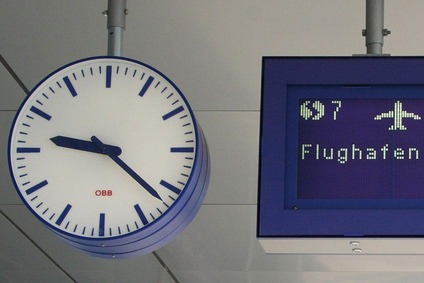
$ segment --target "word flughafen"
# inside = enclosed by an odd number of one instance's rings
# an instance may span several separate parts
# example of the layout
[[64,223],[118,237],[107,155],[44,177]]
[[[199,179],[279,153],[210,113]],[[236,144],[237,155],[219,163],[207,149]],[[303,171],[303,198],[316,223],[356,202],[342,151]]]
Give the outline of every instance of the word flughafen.
[[415,147],[411,148],[391,147],[387,144],[380,147],[359,147],[354,144],[350,146],[337,148],[325,146],[318,144],[301,144],[300,153],[300,159],[305,161],[312,160],[321,160],[336,161],[341,164],[345,164],[348,162],[362,160],[419,160],[419,150]]

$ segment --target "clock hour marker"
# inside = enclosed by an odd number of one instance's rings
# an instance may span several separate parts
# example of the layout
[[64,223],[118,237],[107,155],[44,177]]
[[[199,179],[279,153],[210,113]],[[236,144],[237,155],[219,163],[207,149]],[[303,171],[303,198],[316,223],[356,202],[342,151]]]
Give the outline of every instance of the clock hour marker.
[[166,120],[178,114],[183,111],[184,111],[184,107],[182,106],[179,107],[162,116],[163,120]]
[[161,180],[160,184],[166,188],[179,195],[181,192],[181,190],[174,186],[163,180]]
[[41,182],[28,189],[25,191],[27,195],[31,194],[47,185],[48,184],[47,180],[45,180]]
[[100,213],[99,220],[99,236],[104,236],[105,228],[105,213]]
[[154,79],[154,77],[150,76],[149,77],[141,90],[139,94],[139,96],[143,97],[144,95],[145,94],[152,83]]
[[64,209],[55,223],[55,224],[60,226],[67,215],[72,207],[69,203]]
[[137,205],[134,205],[134,207],[143,224],[146,225],[148,224],[148,221],[143,212],[139,204],[135,204]]
[[63,80],[65,83],[68,89],[73,97],[77,96],[77,93],[75,89],[68,76],[65,76],[63,79]]
[[192,147],[171,147],[170,150],[170,152],[175,153],[192,153],[194,152],[194,148]]
[[40,148],[32,147],[18,147],[17,149],[17,153],[40,153],[41,151],[41,149]]
[[112,71],[112,66],[108,65],[110,66],[106,66],[106,88],[111,88]]
[[30,111],[45,119],[49,121],[52,117],[48,114],[38,108],[34,106],[33,105],[30,109]]

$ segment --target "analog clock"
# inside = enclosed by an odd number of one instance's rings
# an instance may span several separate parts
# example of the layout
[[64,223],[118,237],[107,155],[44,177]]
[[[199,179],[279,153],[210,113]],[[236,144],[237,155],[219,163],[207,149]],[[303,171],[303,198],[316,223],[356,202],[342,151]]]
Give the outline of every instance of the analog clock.
[[120,57],[95,57],[74,62],[52,73],[35,87],[19,109],[13,124],[9,141],[9,165],[16,188],[25,205],[46,225],[69,244],[95,256],[120,258],[148,253],[164,245],[176,237],[191,221],[199,209],[206,193],[210,170],[208,149],[205,138],[186,99],[176,85],[160,72],[145,64],[134,60]]

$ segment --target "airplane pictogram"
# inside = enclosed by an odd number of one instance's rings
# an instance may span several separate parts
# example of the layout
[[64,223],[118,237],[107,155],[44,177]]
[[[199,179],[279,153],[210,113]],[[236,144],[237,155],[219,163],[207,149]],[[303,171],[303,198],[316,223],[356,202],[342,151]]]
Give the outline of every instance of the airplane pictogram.
[[395,119],[393,125],[389,127],[389,130],[407,130],[407,129],[403,124],[402,120],[404,119],[402,118],[412,118],[415,120],[421,120],[421,118],[419,115],[405,111],[402,108],[402,103],[399,101],[397,101],[394,106],[394,110],[384,113],[382,113],[374,117],[374,120],[381,120],[384,118],[391,118]]

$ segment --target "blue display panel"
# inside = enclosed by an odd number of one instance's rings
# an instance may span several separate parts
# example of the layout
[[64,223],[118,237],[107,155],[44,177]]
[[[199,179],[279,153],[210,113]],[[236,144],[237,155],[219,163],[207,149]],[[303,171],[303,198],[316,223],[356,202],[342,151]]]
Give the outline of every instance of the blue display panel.
[[265,57],[263,61],[259,197],[258,237],[296,236],[424,236],[424,183],[422,179],[424,171],[424,59],[420,57],[339,57],[327,58]]
[[298,133],[286,136],[291,145],[297,144],[297,148],[290,148],[287,152],[289,159],[297,160],[297,166],[287,171],[286,192],[286,205],[290,208],[302,209],[321,208],[357,209],[364,208],[394,208],[398,209],[417,208],[424,208],[424,184],[421,180],[421,176],[424,171],[424,99],[418,97],[424,93],[424,86],[384,86],[380,85],[366,86],[294,86],[288,85],[288,114],[296,117],[291,118],[298,121],[288,125],[290,133]]

